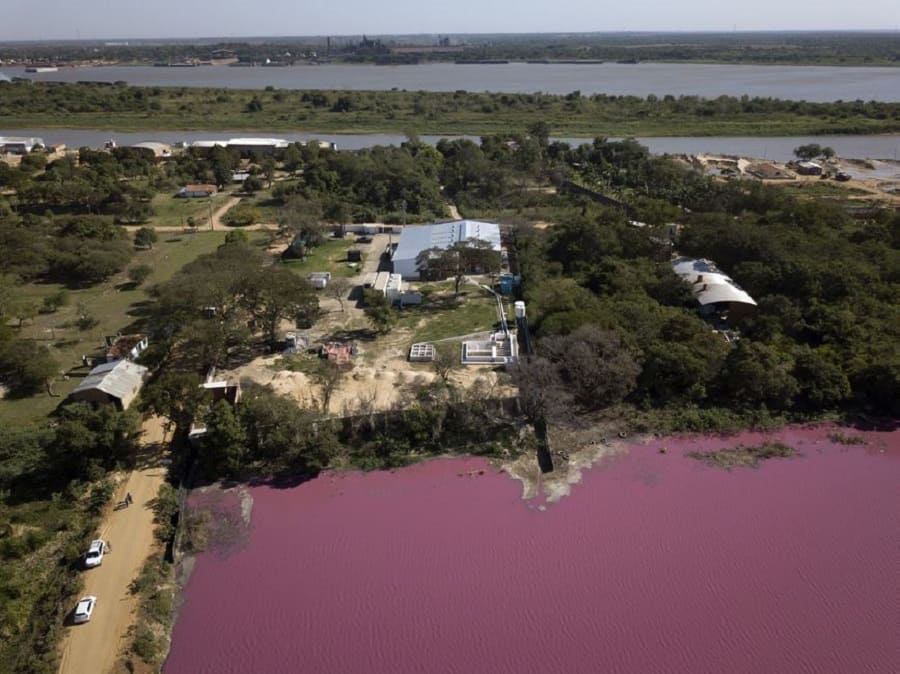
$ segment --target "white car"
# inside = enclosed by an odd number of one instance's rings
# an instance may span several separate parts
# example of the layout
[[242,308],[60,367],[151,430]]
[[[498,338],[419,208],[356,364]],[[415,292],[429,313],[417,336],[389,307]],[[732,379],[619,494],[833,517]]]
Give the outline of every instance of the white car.
[[87,568],[93,568],[100,565],[102,562],[106,547],[105,541],[101,539],[97,539],[92,541],[84,558],[84,566]]
[[90,620],[97,601],[96,596],[88,596],[81,598],[77,604],[73,614],[73,622],[76,624],[86,623]]

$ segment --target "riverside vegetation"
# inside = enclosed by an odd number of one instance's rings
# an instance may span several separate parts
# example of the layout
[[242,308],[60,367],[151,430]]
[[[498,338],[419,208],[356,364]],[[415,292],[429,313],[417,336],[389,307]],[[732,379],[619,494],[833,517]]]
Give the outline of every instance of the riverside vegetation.
[[854,101],[818,103],[757,97],[648,96],[582,95],[578,90],[562,96],[538,93],[415,92],[399,91],[308,91],[268,88],[262,91],[198,88],[134,87],[121,84],[0,82],[0,122],[6,128],[49,128],[56,127],[129,130],[249,130],[345,133],[406,133],[460,135],[502,134],[541,119],[561,136],[701,136],[861,134],[895,133],[900,130],[900,103]]
[[352,63],[409,64],[425,61],[452,60],[596,60],[633,62],[642,61],[810,65],[897,65],[900,48],[896,32],[865,31],[861,32],[730,32],[724,33],[663,33],[470,34],[437,39],[386,36],[378,39],[303,37],[246,42],[240,40],[157,43],[108,44],[85,41],[80,43],[0,45],[0,59],[39,63],[103,62],[108,63],[165,63],[208,60],[218,49],[243,62],[291,64],[324,60]]
[[[50,417],[34,416],[44,388],[67,384],[57,374],[78,359],[63,340],[48,340],[32,324],[66,310],[63,292],[95,294],[122,311],[97,318],[79,310],[79,318],[100,320],[105,332],[147,330],[153,337],[143,359],[155,373],[141,394],[140,408],[170,418],[182,439],[193,420],[204,420],[209,433],[195,455],[183,448],[175,452],[175,475],[193,462],[201,479],[312,475],[326,467],[386,468],[450,450],[505,456],[532,447],[522,424],[579,422],[612,409],[635,429],[709,431],[823,416],[897,418],[900,396],[896,298],[900,218],[895,211],[875,205],[859,220],[832,200],[749,181],[718,181],[670,158],[653,156],[635,141],[598,140],[577,148],[549,140],[551,126],[535,122],[522,132],[428,145],[412,138],[400,147],[347,152],[293,144],[272,165],[263,157],[240,159],[224,150],[205,158],[188,153],[169,163],[139,161],[126,152],[91,152],[47,163],[29,156],[21,167],[1,170],[0,229],[5,246],[20,253],[1,259],[3,324],[0,336],[0,377],[12,393],[0,406],[12,423],[0,435],[0,492],[5,526],[0,533],[4,627],[0,637],[0,671],[43,672],[54,669],[54,642],[77,581],[73,563],[88,537],[91,509],[104,502],[106,472],[129,464],[134,450],[137,413],[64,404]],[[238,408],[212,403],[198,386],[210,366],[231,367],[271,351],[282,318],[309,325],[319,320],[317,296],[304,280],[261,250],[264,237],[239,231],[211,234],[175,257],[186,243],[127,232],[115,222],[124,203],[132,203],[129,223],[152,217],[147,201],[187,179],[217,182],[239,164],[259,176],[285,238],[316,249],[331,227],[356,219],[440,216],[449,197],[466,217],[496,217],[511,225],[511,256],[522,278],[537,353],[510,372],[519,392],[517,408],[482,385],[464,389],[441,375],[433,385],[412,385],[394,410],[378,414],[363,401],[346,419],[323,414],[329,405],[300,410],[295,400],[252,386]],[[713,259],[758,301],[757,312],[728,326],[732,342],[698,316],[692,295],[668,265],[673,252]],[[154,260],[153,276],[135,291],[134,301],[115,305],[122,293],[103,294],[121,282],[133,257]],[[408,315],[386,305],[373,318],[372,341]],[[348,373],[326,365],[316,382],[323,396]],[[602,206],[571,184],[614,198],[622,208]],[[160,652],[143,631],[139,650],[152,659]],[[55,298],[39,313],[50,282]],[[22,362],[42,366],[22,373]],[[180,262],[155,256],[164,250]],[[103,96],[130,90],[107,88]]]

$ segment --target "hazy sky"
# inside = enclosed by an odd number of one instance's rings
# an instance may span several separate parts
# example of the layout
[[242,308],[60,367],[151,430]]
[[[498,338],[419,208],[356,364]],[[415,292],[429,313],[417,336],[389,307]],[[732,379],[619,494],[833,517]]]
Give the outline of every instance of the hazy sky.
[[900,19],[897,0],[867,0],[861,3],[844,0],[757,0],[751,3],[722,0],[632,0],[613,2],[609,0],[377,0],[157,0],[0,0],[0,40],[218,36],[314,35],[422,33],[642,31],[686,31],[863,29],[898,30]]

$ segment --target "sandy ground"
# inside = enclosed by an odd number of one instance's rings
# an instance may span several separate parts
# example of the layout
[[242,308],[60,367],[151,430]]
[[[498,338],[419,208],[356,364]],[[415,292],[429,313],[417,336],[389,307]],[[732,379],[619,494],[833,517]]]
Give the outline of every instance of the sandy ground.
[[101,566],[85,572],[85,584],[83,595],[93,595],[99,598],[90,623],[70,626],[63,641],[59,674],[105,674],[112,671],[120,654],[127,645],[126,635],[132,622],[137,599],[129,593],[128,586],[138,573],[155,546],[153,535],[153,512],[149,504],[157,495],[166,473],[165,468],[159,464],[160,450],[165,439],[162,423],[158,418],[150,418],[143,424],[143,446],[148,450],[147,455],[154,458],[129,474],[123,475],[114,495],[113,503],[119,503],[129,491],[134,501],[128,508],[117,509],[110,507],[101,525],[99,536],[110,543],[111,551],[105,556]]
[[[359,350],[352,369],[345,376],[330,402],[328,413],[339,416],[390,409],[416,387],[434,380],[435,374],[427,364],[412,364],[406,361],[413,331],[397,327],[387,335],[381,336],[374,342],[357,342]],[[245,365],[221,374],[233,380],[250,381],[269,386],[276,392],[293,398],[306,407],[320,407],[320,390],[306,373],[276,369],[280,354],[256,359]],[[339,300],[329,296],[327,290],[320,294],[320,306],[324,315],[310,331],[303,332],[312,344],[338,332],[369,328],[371,324],[354,300],[345,300],[342,312]],[[358,275],[347,280],[354,286],[361,285],[367,274],[378,271],[381,253],[389,245],[390,237],[386,234],[376,234],[370,244],[363,245],[366,260]],[[466,388],[479,379],[484,379],[488,385],[499,386],[500,379],[490,366],[476,366],[456,369],[451,376],[453,383]],[[288,321],[281,326],[284,332],[295,329]]]

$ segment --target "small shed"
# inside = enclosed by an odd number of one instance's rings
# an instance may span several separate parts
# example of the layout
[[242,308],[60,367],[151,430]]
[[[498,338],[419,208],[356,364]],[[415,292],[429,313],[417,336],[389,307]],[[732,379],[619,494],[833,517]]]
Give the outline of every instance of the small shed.
[[320,356],[339,365],[350,364],[356,352],[356,348],[354,344],[350,343],[336,342],[329,342],[322,345],[320,352]]
[[317,289],[324,289],[332,278],[330,272],[312,272],[307,275],[307,279],[312,286]]
[[352,248],[347,251],[347,262],[362,262],[362,251],[356,248]]
[[805,175],[821,175],[823,172],[823,168],[820,164],[810,161],[802,161],[797,164],[796,170],[798,174]]
[[179,190],[175,196],[178,198],[205,198],[210,197],[216,194],[218,189],[215,185],[207,184],[189,184]]

